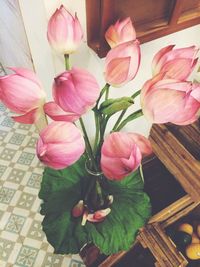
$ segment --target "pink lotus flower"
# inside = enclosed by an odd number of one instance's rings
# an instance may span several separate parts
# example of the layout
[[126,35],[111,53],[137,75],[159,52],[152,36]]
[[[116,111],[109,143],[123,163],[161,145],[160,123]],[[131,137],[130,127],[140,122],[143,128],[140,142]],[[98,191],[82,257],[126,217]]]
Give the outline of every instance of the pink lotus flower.
[[198,58],[195,58],[197,54],[198,50],[195,46],[188,47],[184,48],[174,49],[174,45],[170,45],[166,47],[165,47],[158,52],[154,57],[152,63],[152,70],[153,76],[157,75],[158,73],[162,72],[166,73],[165,78],[171,78],[179,80],[183,80],[187,79],[187,78],[193,70],[197,62]]
[[83,36],[83,32],[79,21],[76,15],[74,17],[67,11],[63,5],[61,5],[59,9],[57,9],[53,15],[51,17],[48,24],[48,30],[47,34],[48,40],[53,49],[54,49],[58,52],[64,54],[69,54],[75,52],[80,44],[82,40]]
[[95,105],[95,103],[99,96],[100,90],[98,85],[95,79],[88,71],[76,68],[71,69],[73,70],[63,72],[63,73],[56,77],[53,86],[53,97],[55,102],[51,102],[47,103],[44,107],[45,113],[49,115],[52,119],[57,120],[73,121],[77,119]]
[[83,215],[82,223],[81,223],[83,227],[85,225],[87,221],[95,223],[102,222],[111,211],[110,207],[105,209],[99,210],[93,213],[88,213],[88,212],[86,209]]
[[161,74],[146,82],[142,88],[141,97],[141,104],[144,115],[150,120],[154,123],[165,123],[170,122],[179,125],[186,125],[191,123],[195,121],[198,117],[198,112],[200,108],[200,84],[183,81],[179,81],[171,79],[166,79],[162,80],[164,74]]
[[43,111],[43,107],[45,100],[45,93],[39,80],[36,76],[35,73],[30,70],[21,68],[10,68],[16,73],[6,76],[0,77],[0,98],[3,103],[12,111],[23,115],[15,117],[11,117],[16,121],[22,123],[31,124],[37,121]]
[[140,41],[136,40],[120,44],[109,51],[106,57],[105,64],[105,78],[106,82],[113,86],[114,86],[118,87],[123,85],[132,80],[136,75],[139,68],[140,62],[140,49],[139,42]]
[[[120,180],[131,173],[139,167],[142,158],[142,154],[149,154],[151,151],[149,141],[144,137],[140,137],[131,133],[118,132],[114,132],[109,135],[104,141],[101,151],[101,168],[104,174],[108,179],[113,180]],[[138,139],[139,141],[137,145]]]
[[38,158],[46,165],[55,169],[62,169],[71,165],[79,159],[84,152],[85,148],[85,144],[81,132],[73,123],[69,122],[52,122],[40,133],[40,137],[37,143],[36,149]]
[[131,20],[130,17],[129,17],[121,21],[118,20],[115,24],[110,26],[106,32],[105,35],[106,40],[110,46],[112,48],[122,43],[129,42],[127,41],[132,41],[136,39],[136,33]]

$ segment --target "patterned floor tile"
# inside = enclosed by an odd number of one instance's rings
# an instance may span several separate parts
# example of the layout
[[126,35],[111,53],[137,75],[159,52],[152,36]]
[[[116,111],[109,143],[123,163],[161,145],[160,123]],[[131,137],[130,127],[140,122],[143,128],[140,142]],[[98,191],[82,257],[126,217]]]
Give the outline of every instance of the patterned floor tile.
[[2,104],[4,103],[0,103],[0,110],[1,112],[5,112],[6,111],[6,107]]
[[39,240],[39,241],[44,239],[44,232],[42,230],[41,222],[39,221],[34,220],[32,223],[32,224],[27,235],[27,237],[34,239]]
[[25,171],[20,169],[15,168],[14,167],[11,171],[7,180],[10,181],[14,182],[15,183],[20,184],[26,173]]
[[1,130],[0,131],[0,141],[3,141],[7,135],[9,133],[7,131]]
[[79,261],[75,260],[72,259],[69,267],[84,267],[83,263]]
[[23,192],[21,195],[21,196],[17,204],[17,207],[30,210],[36,198],[37,197],[33,195],[28,193]]
[[15,122],[9,117],[5,117],[3,121],[1,123],[2,126],[5,126],[11,128],[14,126]]
[[9,204],[11,201],[15,193],[15,190],[9,188],[3,187],[0,189],[0,203]]
[[41,228],[41,222],[43,218],[39,213],[41,201],[37,196],[40,186],[44,166],[35,155],[35,146],[38,136],[33,125],[26,125],[15,123],[10,117],[10,112],[0,102],[0,192],[0,223],[2,231],[0,231],[0,267],[82,267],[84,266],[80,258],[68,255],[57,255],[53,254],[53,247],[46,241],[46,237]]
[[16,233],[20,233],[21,230],[23,226],[26,219],[25,217],[19,215],[11,214],[10,218],[9,219],[5,228],[5,230],[11,232]]
[[0,165],[0,177],[3,175],[7,168],[8,167],[4,165]]
[[7,161],[12,161],[13,157],[14,158],[16,151],[15,149],[6,148],[4,149],[3,150],[0,156],[0,159]]
[[38,253],[38,249],[27,246],[22,246],[22,247],[19,253],[16,261],[16,265],[22,267],[32,267],[34,263]]
[[6,261],[8,261],[8,259],[11,253],[14,246],[14,243],[8,240],[6,240],[2,238],[0,238],[0,259]]
[[44,260],[42,264],[43,267],[61,267],[62,265],[63,260],[63,256],[53,254],[49,253],[47,253]]
[[17,145],[21,145],[26,136],[24,134],[14,133],[11,138],[10,137],[9,143]]
[[31,137],[28,143],[27,144],[28,148],[29,147],[35,148],[37,140],[37,138],[35,137]]
[[33,173],[32,173],[28,181],[27,185],[34,188],[38,188],[39,190],[40,186],[42,180],[42,176],[41,174]]
[[19,158],[17,162],[17,163],[25,165],[31,165],[32,162],[35,156],[35,154],[30,153],[26,152],[22,152],[22,153]]
[[1,219],[3,215],[4,212],[0,210],[0,222],[1,220]]
[[19,124],[18,127],[18,129],[24,130],[28,131],[31,127],[31,125],[25,124]]

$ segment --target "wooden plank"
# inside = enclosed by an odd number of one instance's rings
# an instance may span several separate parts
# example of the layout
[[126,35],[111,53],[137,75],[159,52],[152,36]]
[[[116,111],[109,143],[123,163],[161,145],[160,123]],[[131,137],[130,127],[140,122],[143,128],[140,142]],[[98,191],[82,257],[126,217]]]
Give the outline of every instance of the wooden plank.
[[161,267],[160,263],[158,262],[156,262],[155,265],[155,267]]
[[[156,231],[155,226],[156,224],[151,224],[146,226],[148,230],[154,238],[161,248],[164,253],[165,253],[167,258],[170,265],[171,266],[175,266],[179,267],[180,266],[180,262],[177,258],[177,257],[174,252],[172,246],[173,246],[172,242],[169,247],[166,243],[160,235],[160,233]],[[177,251],[176,251],[177,253],[179,252]]]
[[161,211],[150,218],[149,223],[157,222],[161,222],[166,220],[170,218],[174,215],[178,213],[180,211],[189,206],[193,203],[193,201],[189,195],[187,195],[183,197],[167,207]]
[[147,246],[145,242],[142,237],[142,235],[140,235],[140,232],[137,237],[137,239],[142,246],[143,248],[147,248]]
[[86,4],[87,24],[87,39],[89,47],[90,47],[101,57],[105,56],[107,52],[110,48],[106,41],[104,36],[105,32],[110,25],[114,22],[114,10],[113,5],[114,7],[114,0],[86,0]]
[[165,125],[153,125],[150,135],[150,139],[154,152],[157,156],[180,183],[186,192],[191,196],[193,200],[198,202],[200,199],[200,176],[199,178],[200,170],[200,162],[197,161],[184,147],[171,132],[169,132]]
[[[115,22],[118,18],[131,16],[134,22],[134,17],[138,18],[138,17],[142,18],[136,24],[137,37],[141,43],[147,42],[161,37],[181,30],[199,24],[200,22],[199,9],[192,9],[186,17],[182,17],[181,10],[184,6],[183,3],[187,0],[176,0],[176,3],[174,7],[174,11],[170,17],[169,24],[166,16],[160,18],[154,15],[153,11],[149,13],[152,14],[152,18],[149,16],[147,21],[143,21],[144,16],[148,10],[143,2],[138,4],[142,6],[138,10],[127,8],[122,8],[121,13],[116,11],[116,6],[124,5],[124,1],[106,0],[86,0],[87,22],[87,26],[88,44],[100,57],[104,57],[108,51],[109,47],[104,38],[105,31],[110,24]],[[171,2],[167,5],[169,10],[165,10],[167,15],[170,10]],[[151,10],[156,10],[161,3],[156,3],[154,8]],[[143,15],[140,13],[143,8]],[[147,0],[147,4],[151,1]],[[191,3],[192,6],[192,0]]]
[[168,260],[167,256],[160,246],[160,245],[148,229],[146,227],[141,230],[140,234],[142,238],[151,252],[154,256],[156,260],[157,261],[159,262],[161,267],[174,267]]
[[126,251],[122,251],[124,252],[120,252],[112,255],[107,258],[106,259],[104,262],[97,266],[102,267],[109,267],[114,266],[112,265],[116,263],[128,252]]
[[177,24],[183,8],[184,6],[184,2],[185,4],[186,0],[175,0],[175,3],[173,11],[170,18],[169,25],[170,26],[172,27],[173,26]]
[[188,263],[188,261],[186,259],[178,250],[173,244],[165,233],[163,229],[162,229],[160,224],[156,223],[152,224],[152,231],[156,231],[154,232],[157,233],[160,238],[163,248],[167,251],[169,257],[171,257],[171,262],[175,264],[173,265],[176,266],[175,263],[174,258],[176,258],[179,265],[179,266],[183,267],[187,265]]
[[189,125],[184,126],[180,126],[172,124],[167,124],[166,126],[176,137],[184,146],[197,160],[200,160],[200,120],[198,120],[194,123]]
[[176,214],[169,218],[165,221],[162,224],[162,225],[165,229],[166,227],[172,224],[181,218],[185,216],[200,204],[200,202],[197,202],[193,203]]

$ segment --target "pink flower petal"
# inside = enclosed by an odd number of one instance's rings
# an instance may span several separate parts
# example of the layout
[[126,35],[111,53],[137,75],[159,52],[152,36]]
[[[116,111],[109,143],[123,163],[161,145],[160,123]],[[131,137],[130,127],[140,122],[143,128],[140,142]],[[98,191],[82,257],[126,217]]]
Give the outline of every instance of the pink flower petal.
[[20,123],[28,124],[32,124],[36,122],[38,119],[40,115],[39,111],[36,107],[36,109],[34,109],[28,112],[23,115],[19,116],[15,117],[17,116],[12,116],[12,119],[17,122]]
[[40,81],[36,75],[35,72],[34,72],[31,70],[23,68],[9,67],[9,69],[10,69],[16,73],[16,74],[25,78],[32,81],[38,85],[40,89],[43,87]]
[[105,74],[105,78],[108,83],[113,85],[117,85],[120,84],[120,85],[126,81],[128,77],[130,65],[130,61],[131,59],[130,57],[126,57],[124,58],[118,58],[111,60],[107,66]]
[[80,115],[70,112],[68,112],[64,111],[61,107],[54,102],[49,102],[44,105],[44,110],[47,115],[51,118],[56,121],[67,121],[72,122],[77,120],[78,118],[79,120]]
[[71,165],[77,161],[84,152],[85,148],[85,143],[81,132],[73,123],[69,122],[64,122],[58,121],[53,122],[40,132],[40,137],[37,143],[36,149],[38,157],[44,164],[55,169],[62,169],[67,167]]
[[152,147],[150,142],[147,138],[140,134],[136,133],[128,133],[128,136],[136,143],[140,150],[143,156],[147,156],[151,154],[152,154],[153,150],[152,152]]
[[159,62],[160,60],[165,54],[173,49],[175,45],[170,45],[168,46],[167,46],[163,48],[157,53],[156,54],[153,59],[152,63],[152,67],[153,75],[154,76],[160,71],[160,67]]

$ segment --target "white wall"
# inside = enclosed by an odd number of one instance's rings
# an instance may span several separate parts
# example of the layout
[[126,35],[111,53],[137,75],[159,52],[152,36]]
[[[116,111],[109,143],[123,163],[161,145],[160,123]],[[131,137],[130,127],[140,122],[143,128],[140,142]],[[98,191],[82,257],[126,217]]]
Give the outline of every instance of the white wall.
[[10,72],[6,67],[12,67],[17,66],[27,68],[33,68],[29,46],[27,41],[26,34],[23,23],[18,3],[17,1],[9,0],[1,0],[0,3],[0,62],[6,71],[6,72]]
[[[60,4],[63,4],[74,14],[76,11],[84,29],[85,35],[84,41],[78,52],[72,56],[73,64],[80,67],[84,67],[91,71],[97,79],[101,87],[105,84],[103,77],[104,60],[99,58],[87,47],[86,40],[86,25],[85,2],[84,0],[23,0],[19,0],[30,46],[33,52],[33,59],[36,70],[46,86],[46,88],[50,99],[51,91],[51,83],[53,76],[64,70],[63,58],[51,51],[46,40],[46,28],[48,19],[50,16]],[[169,44],[176,44],[177,47],[181,47],[193,45],[200,46],[200,24],[182,31],[158,39],[141,45],[142,58],[140,70],[136,78],[122,89],[120,88],[112,88],[110,94],[111,96],[115,97],[125,95],[131,95],[135,91],[141,88],[144,82],[151,77],[151,60],[156,52],[163,47]],[[150,125],[143,118],[135,121],[134,123],[130,123],[124,130],[129,131],[133,131],[136,129],[140,132],[147,134]],[[91,118],[86,117],[87,125],[91,128]],[[139,108],[139,102],[135,105]],[[90,130],[92,136],[94,131]],[[37,33],[37,36],[32,33],[33,32]]]

